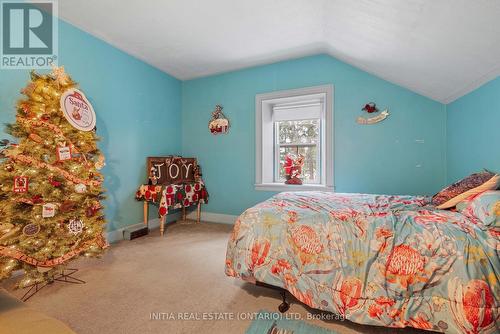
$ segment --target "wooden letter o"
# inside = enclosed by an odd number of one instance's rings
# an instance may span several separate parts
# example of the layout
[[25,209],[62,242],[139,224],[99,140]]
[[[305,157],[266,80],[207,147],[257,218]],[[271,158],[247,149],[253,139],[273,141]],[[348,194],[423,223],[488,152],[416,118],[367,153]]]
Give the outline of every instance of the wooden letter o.
[[[178,166],[175,164],[171,164],[169,167],[169,175],[171,179],[176,179],[178,176],[180,171]],[[171,171],[172,167],[176,167],[177,171],[175,176],[173,176]]]

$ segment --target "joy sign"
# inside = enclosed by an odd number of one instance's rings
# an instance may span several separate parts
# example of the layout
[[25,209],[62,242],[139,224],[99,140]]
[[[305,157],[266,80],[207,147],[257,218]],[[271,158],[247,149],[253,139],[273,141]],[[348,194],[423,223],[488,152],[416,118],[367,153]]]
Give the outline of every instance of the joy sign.
[[169,156],[165,157],[147,157],[147,170],[150,180],[155,180],[154,184],[161,185],[172,184],[186,182],[195,182],[196,180],[198,167],[196,158],[186,158],[178,156]]

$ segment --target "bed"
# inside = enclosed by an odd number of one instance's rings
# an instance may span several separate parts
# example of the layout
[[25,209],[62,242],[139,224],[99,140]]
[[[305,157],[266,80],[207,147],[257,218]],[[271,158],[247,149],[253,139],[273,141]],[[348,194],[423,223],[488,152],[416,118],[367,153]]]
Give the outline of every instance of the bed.
[[337,194],[326,192],[284,192],[245,211],[237,220],[228,243],[225,269],[226,275],[285,289],[301,302],[313,308],[336,313],[351,321],[363,324],[400,328],[408,326],[428,330],[451,333],[499,333],[500,265],[500,231],[498,226],[485,226],[459,212],[435,209],[426,197],[355,194]]

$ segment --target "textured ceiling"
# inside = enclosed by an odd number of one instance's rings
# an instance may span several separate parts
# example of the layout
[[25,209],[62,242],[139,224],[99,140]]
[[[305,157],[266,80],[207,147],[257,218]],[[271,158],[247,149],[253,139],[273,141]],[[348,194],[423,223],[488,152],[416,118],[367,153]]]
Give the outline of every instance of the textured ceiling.
[[59,14],[63,19],[154,66],[182,80],[318,53],[327,53],[339,59],[387,80],[444,103],[450,102],[500,74],[500,0],[494,0],[295,0],[212,0],[208,1],[184,0],[59,0]]

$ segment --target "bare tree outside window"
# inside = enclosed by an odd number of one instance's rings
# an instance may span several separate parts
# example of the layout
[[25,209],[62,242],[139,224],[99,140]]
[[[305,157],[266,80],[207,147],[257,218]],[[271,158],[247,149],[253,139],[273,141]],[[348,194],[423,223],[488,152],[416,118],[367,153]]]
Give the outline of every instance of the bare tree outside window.
[[284,171],[282,167],[285,159],[286,154],[291,153],[304,155],[304,164],[302,172],[302,179],[305,184],[311,184],[320,183],[320,172],[319,168],[320,162],[320,119],[309,119],[306,120],[279,121],[275,123],[276,136],[275,136],[277,155],[277,166],[276,181],[283,182],[285,179]]

